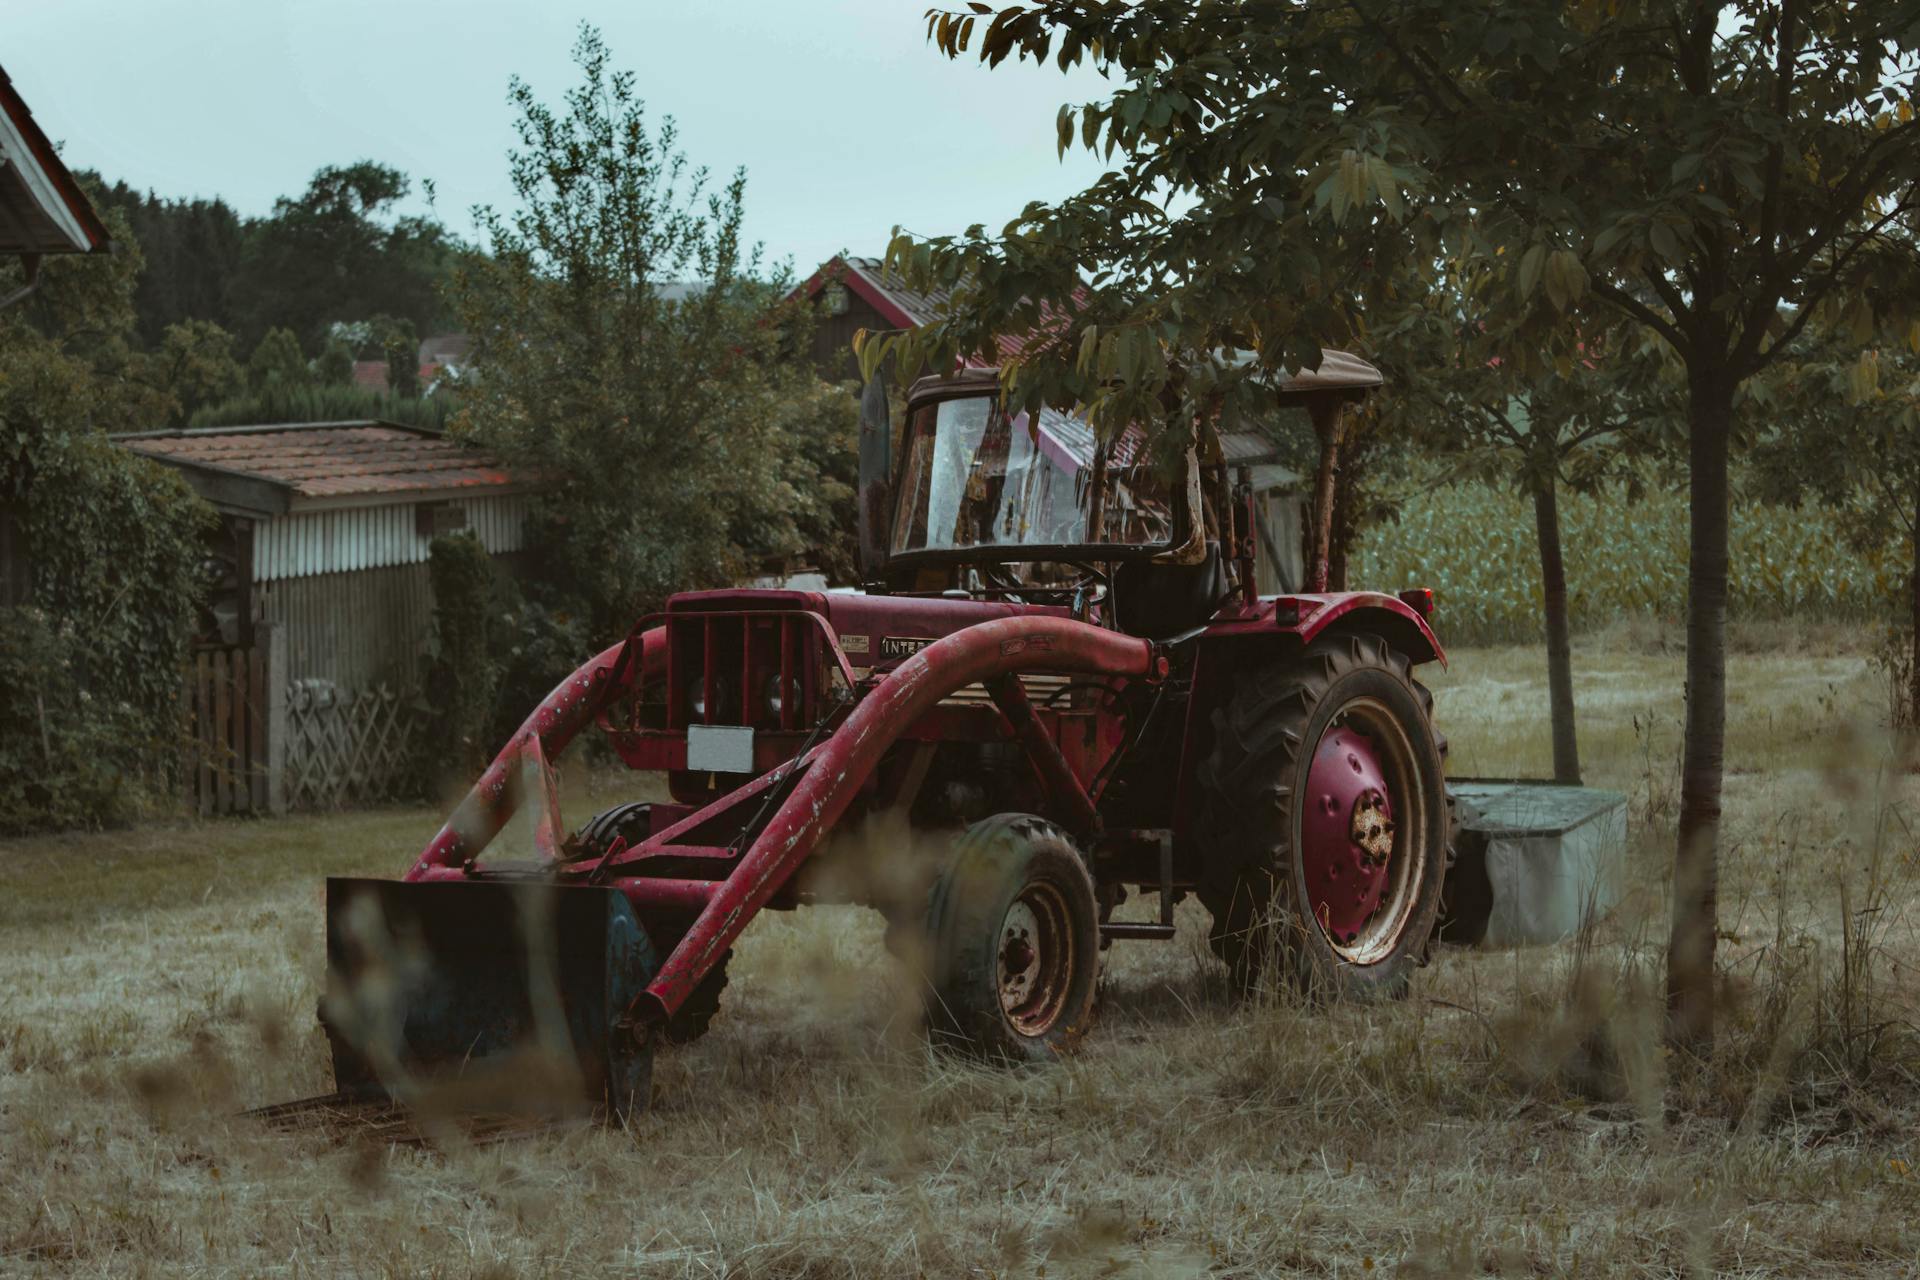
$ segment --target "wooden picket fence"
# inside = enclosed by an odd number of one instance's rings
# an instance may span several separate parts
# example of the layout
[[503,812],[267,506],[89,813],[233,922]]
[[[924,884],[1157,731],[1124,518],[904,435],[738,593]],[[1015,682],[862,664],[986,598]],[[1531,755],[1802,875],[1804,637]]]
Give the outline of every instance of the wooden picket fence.
[[300,682],[289,694],[287,712],[287,785],[290,804],[297,808],[329,808],[390,800],[416,793],[415,737],[420,725],[410,692],[383,685],[347,692],[326,684]]
[[185,744],[181,772],[186,808],[201,816],[287,812],[288,808],[329,809],[401,798],[417,792],[416,737],[423,726],[411,691],[382,684],[358,690],[342,689],[325,680],[288,680],[286,632],[274,624],[261,622],[254,646],[211,645],[196,648],[191,656],[184,693]]
[[279,692],[271,646],[198,646],[191,655],[185,692],[186,744],[181,772],[186,806],[198,815],[277,812],[284,808],[273,722]]

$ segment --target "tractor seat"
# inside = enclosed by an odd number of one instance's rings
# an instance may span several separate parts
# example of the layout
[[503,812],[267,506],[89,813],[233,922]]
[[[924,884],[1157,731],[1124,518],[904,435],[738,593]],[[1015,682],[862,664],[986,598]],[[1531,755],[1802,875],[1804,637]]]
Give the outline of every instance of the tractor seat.
[[1218,542],[1208,542],[1205,559],[1192,566],[1135,561],[1120,565],[1114,573],[1111,592],[1114,617],[1122,632],[1157,641],[1192,629],[1209,621],[1230,590]]

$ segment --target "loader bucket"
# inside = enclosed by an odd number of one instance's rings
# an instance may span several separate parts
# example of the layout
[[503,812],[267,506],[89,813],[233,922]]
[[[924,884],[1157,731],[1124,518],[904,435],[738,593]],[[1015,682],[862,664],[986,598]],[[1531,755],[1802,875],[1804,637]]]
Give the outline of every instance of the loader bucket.
[[393,1099],[422,1112],[555,1115],[606,1105],[620,1113],[646,1105],[652,1050],[621,1022],[658,967],[649,940],[625,897],[613,889],[532,882],[417,883],[333,877],[327,883],[327,983],[320,1016],[331,1044],[337,1090],[344,1095]]

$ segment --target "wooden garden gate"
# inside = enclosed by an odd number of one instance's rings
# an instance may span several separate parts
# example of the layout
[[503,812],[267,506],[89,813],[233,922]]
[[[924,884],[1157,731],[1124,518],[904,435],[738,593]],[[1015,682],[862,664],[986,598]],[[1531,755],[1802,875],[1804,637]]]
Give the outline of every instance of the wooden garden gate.
[[286,811],[285,762],[286,720],[285,641],[279,629],[263,624],[254,645],[197,645],[191,653],[184,692],[186,739],[181,771],[187,810],[203,817],[239,813],[282,813]]

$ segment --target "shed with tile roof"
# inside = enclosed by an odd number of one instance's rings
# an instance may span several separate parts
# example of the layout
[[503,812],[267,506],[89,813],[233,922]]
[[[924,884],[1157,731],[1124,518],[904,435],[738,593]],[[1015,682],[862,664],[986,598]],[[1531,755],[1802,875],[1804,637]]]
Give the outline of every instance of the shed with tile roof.
[[216,552],[220,578],[213,603],[215,617],[227,643],[250,644],[257,622],[276,622],[286,633],[289,679],[328,682],[344,690],[411,683],[430,631],[432,599],[427,567],[433,537],[467,529],[497,558],[521,552],[535,484],[501,466],[490,454],[429,430],[374,420],[133,433],[115,437],[123,447],[173,467],[223,516]]

